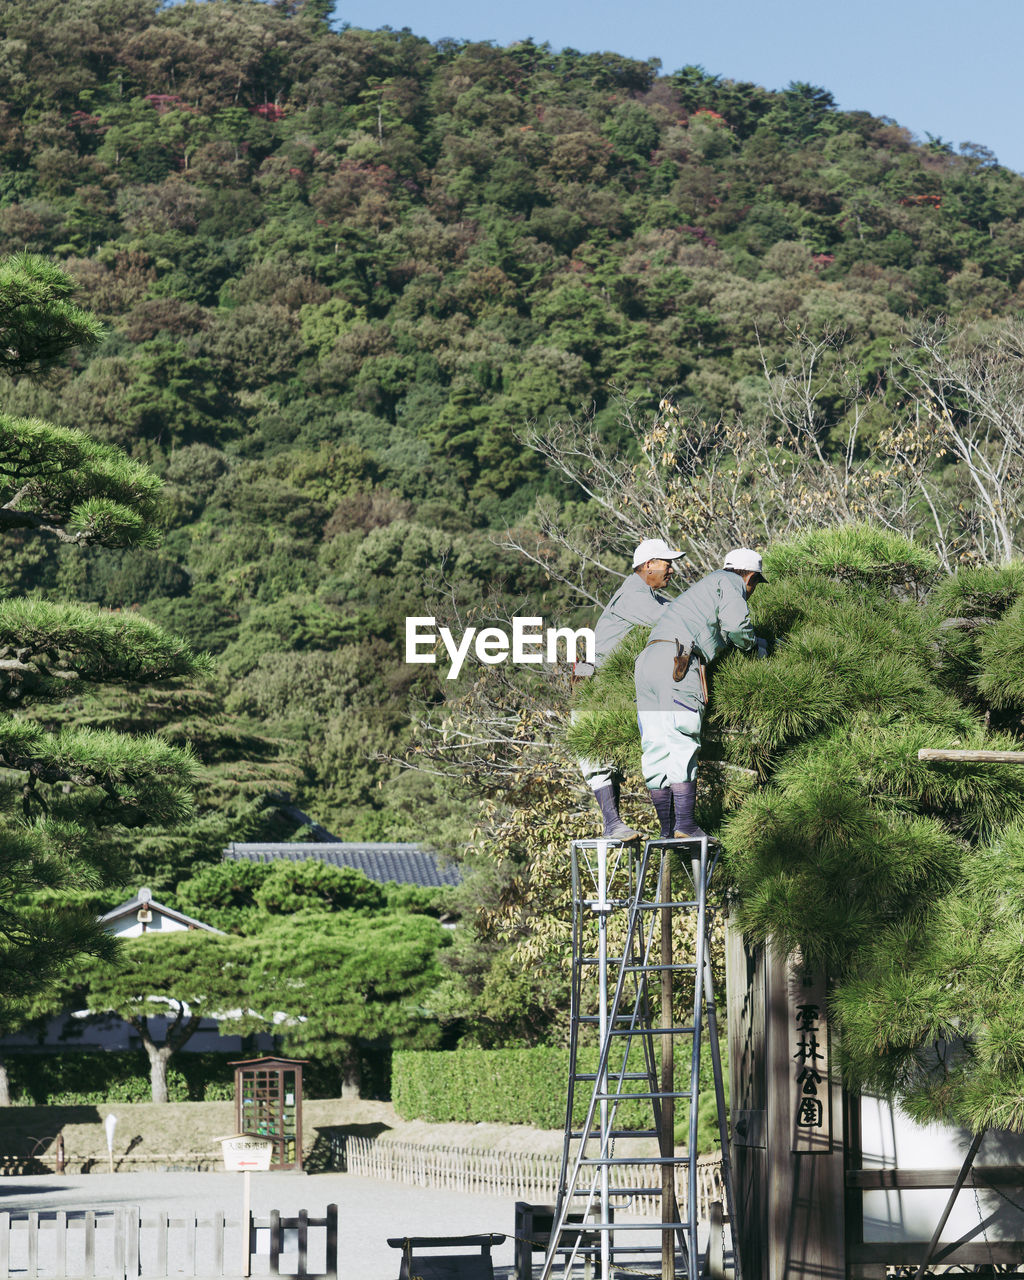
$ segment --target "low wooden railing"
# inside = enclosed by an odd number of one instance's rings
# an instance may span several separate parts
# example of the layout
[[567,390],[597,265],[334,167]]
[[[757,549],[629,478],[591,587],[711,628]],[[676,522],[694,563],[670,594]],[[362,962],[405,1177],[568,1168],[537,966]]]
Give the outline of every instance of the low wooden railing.
[[[561,1169],[561,1156],[551,1154],[482,1150],[452,1146],[383,1141],[335,1132],[331,1139],[334,1168],[361,1176],[464,1193],[486,1194],[540,1202],[553,1201],[557,1195]],[[706,1221],[711,1204],[724,1198],[720,1155],[698,1156],[698,1217]],[[616,1165],[613,1177],[621,1186],[636,1185],[649,1177],[649,1169],[642,1166]],[[658,1216],[661,1210],[660,1197],[633,1197],[627,1211],[642,1216]],[[686,1178],[683,1170],[676,1193],[682,1206],[686,1203]]]
[[[221,1210],[205,1216],[140,1215],[139,1209],[120,1207],[106,1211],[0,1212],[0,1279],[45,1280],[134,1280],[138,1277],[201,1276],[239,1276],[242,1244],[239,1219],[229,1220]],[[304,1209],[295,1217],[283,1217],[274,1209],[266,1219],[249,1217],[249,1257],[269,1256],[271,1275],[279,1274],[283,1255],[291,1276],[338,1280],[338,1208],[329,1204],[323,1218],[311,1218]]]

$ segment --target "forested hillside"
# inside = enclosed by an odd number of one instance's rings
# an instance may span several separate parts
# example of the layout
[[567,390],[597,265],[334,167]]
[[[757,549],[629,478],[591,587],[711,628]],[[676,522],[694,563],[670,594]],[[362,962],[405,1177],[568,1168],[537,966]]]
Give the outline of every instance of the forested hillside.
[[[1012,315],[1024,302],[1024,179],[998,166],[982,145],[916,144],[896,122],[837,110],[828,91],[801,83],[777,93],[684,68],[534,45],[432,44],[409,32],[331,29],[326,0],[210,0],[164,8],[148,0],[18,0],[0,7],[0,251],[29,250],[56,259],[81,285],[77,300],[106,322],[106,340],[43,384],[0,378],[3,410],[77,426],[147,462],[166,480],[161,549],[126,555],[8,539],[3,591],[137,610],[216,656],[218,676],[202,689],[78,704],[81,722],[148,726],[195,744],[207,769],[199,816],[185,835],[142,845],[155,885],[175,878],[189,861],[267,827],[266,795],[287,796],[344,838],[434,839],[453,810],[427,774],[401,772],[375,756],[401,753],[409,738],[412,700],[436,697],[433,670],[403,664],[404,620],[456,585],[461,610],[479,607],[492,587],[531,601],[529,611],[564,620],[580,603],[534,564],[498,545],[508,525],[536,529],[582,496],[515,438],[522,425],[594,411],[607,443],[632,448],[618,421],[616,392],[648,409],[667,397],[691,420],[743,416],[765,402],[764,366],[781,360],[796,332],[824,335],[865,384],[885,383],[892,344],[912,318]],[[845,401],[824,396],[823,440],[844,427]]]

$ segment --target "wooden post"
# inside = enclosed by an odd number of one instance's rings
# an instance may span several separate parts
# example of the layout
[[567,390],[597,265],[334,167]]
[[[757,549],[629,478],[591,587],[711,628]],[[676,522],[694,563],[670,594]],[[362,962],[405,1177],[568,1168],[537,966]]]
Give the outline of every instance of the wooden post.
[[[810,1143],[798,1124],[804,1104],[798,1079],[801,1063],[793,1061],[792,1035],[801,1007],[811,1003],[800,995],[800,978],[793,964],[762,946],[749,946],[731,920],[727,924],[727,969],[733,1129],[732,1153],[736,1193],[737,1230],[746,1280],[846,1280],[844,1221],[844,1122],[841,1085],[823,1077],[816,1097],[829,1121],[828,1131]],[[813,1033],[823,1039],[828,1035],[825,1009]]]
[[[55,1216],[55,1227],[56,1231],[54,1271],[57,1276],[67,1276],[67,1234],[68,1226],[66,1210],[58,1210]],[[7,1275],[7,1270],[4,1265],[0,1270],[0,1275]],[[137,1270],[134,1274],[138,1274]]]
[[39,1212],[34,1210],[28,1212],[27,1233],[27,1275],[34,1278],[37,1274],[38,1266],[39,1222]]
[[307,1275],[308,1233],[308,1211],[302,1208],[298,1215],[297,1232],[298,1268],[296,1275],[301,1277]]
[[721,1201],[713,1201],[709,1209],[709,1230],[708,1251],[705,1272],[706,1280],[726,1280],[726,1274],[724,1256],[724,1222],[723,1207]]
[[127,1210],[118,1208],[114,1210],[112,1225],[113,1229],[113,1248],[115,1275],[122,1276],[127,1275],[125,1252],[125,1235]]
[[96,1219],[94,1210],[87,1210],[84,1217],[84,1262],[83,1273],[85,1277],[93,1277],[95,1273],[95,1256],[96,1242],[95,1237]]
[[[156,1219],[157,1226],[156,1249],[156,1262],[154,1274],[158,1276],[167,1276],[168,1239],[170,1227],[170,1216],[165,1212],[161,1212]],[[244,1276],[249,1273],[243,1272]]]
[[197,1242],[198,1230],[198,1220],[195,1212],[189,1212],[184,1220],[183,1225],[185,1236],[185,1274],[196,1275]]
[[768,1280],[767,1150],[766,1141],[765,981],[763,948],[750,947],[731,919],[726,920],[726,958],[732,1135],[731,1152],[733,1164],[736,1220],[732,1226],[742,1260],[745,1280]]
[[326,1265],[325,1280],[338,1280],[338,1205],[333,1203],[327,1206],[326,1215]]
[[224,1247],[226,1228],[226,1215],[219,1209],[214,1216],[212,1222],[213,1237],[212,1244],[212,1254],[213,1272],[217,1275],[223,1275],[224,1259]]
[[252,1245],[251,1218],[251,1201],[250,1170],[246,1168],[243,1172],[243,1205],[241,1219],[241,1277],[249,1277],[251,1272],[251,1249]]
[[282,1228],[280,1211],[274,1208],[270,1213],[270,1273],[275,1276],[280,1274],[279,1266],[282,1249]]
[[[679,1221],[675,1192],[675,1163],[663,1163],[661,1167],[661,1207],[663,1224]],[[666,1095],[661,1101],[660,1152],[663,1159],[674,1158],[674,1099]],[[674,1091],[674,1066],[673,1035],[661,1035],[661,1093],[668,1095]],[[672,971],[664,966],[661,973],[661,1028],[674,1027]],[[670,906],[663,905],[660,912],[661,940],[661,966],[672,965],[672,911]],[[662,1229],[662,1280],[673,1280],[675,1273],[675,1232]],[[671,903],[671,870],[669,849],[663,849],[659,877],[659,897],[663,904]]]

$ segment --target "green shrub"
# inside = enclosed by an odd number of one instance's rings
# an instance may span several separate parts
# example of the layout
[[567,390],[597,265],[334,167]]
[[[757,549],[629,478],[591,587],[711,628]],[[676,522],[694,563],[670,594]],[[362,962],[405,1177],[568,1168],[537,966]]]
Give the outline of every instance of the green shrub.
[[454,1051],[394,1051],[392,1062],[392,1100],[399,1115],[406,1119],[420,1118],[432,1122],[459,1122],[522,1123],[544,1128],[560,1128],[565,1118],[565,1083],[568,1072],[568,1050],[557,1048],[539,1047],[526,1049],[465,1049]]
[[[12,1098],[16,1103],[36,1105],[92,1105],[109,1102],[149,1102],[151,1098],[149,1062],[144,1050],[115,1052],[64,1050],[54,1053],[9,1054],[6,1059],[10,1080]],[[234,1098],[234,1071],[228,1064],[235,1054],[209,1052],[180,1054],[168,1067],[168,1091],[171,1102],[224,1100]]]
[[[402,1119],[420,1119],[435,1123],[453,1122],[527,1124],[555,1130],[564,1126],[570,1051],[564,1048],[539,1047],[516,1049],[462,1049],[451,1051],[395,1051],[392,1063],[392,1101]],[[708,1104],[711,1079],[709,1054],[701,1069],[702,1122],[698,1132],[698,1150],[718,1145],[713,1106]],[[615,1127],[634,1129],[651,1127],[651,1105],[647,1100],[620,1104]],[[584,1123],[591,1093],[590,1082],[583,1082],[575,1089],[573,1122],[577,1127]],[[677,1089],[688,1089],[689,1055],[676,1049]],[[598,1049],[588,1047],[579,1051],[578,1071],[595,1072],[598,1062]],[[678,1103],[676,1134],[685,1140],[686,1125]],[[647,1087],[645,1081],[630,1081],[629,1090],[642,1093]]]
[[283,860],[272,863],[269,873],[254,893],[257,905],[273,915],[291,915],[304,910],[340,911],[344,909],[371,912],[382,909],[387,901],[384,889],[359,870],[347,867],[337,867],[316,861],[296,862]]
[[[143,1050],[112,1051],[65,1049],[55,1052],[6,1053],[5,1059],[9,1075],[12,1100],[19,1105],[94,1105],[107,1102],[150,1102],[151,1098],[149,1059]],[[248,1055],[229,1052],[183,1052],[176,1055],[168,1067],[168,1089],[170,1102],[234,1100],[234,1069],[228,1064]],[[313,1060],[304,1067],[303,1090],[304,1098],[332,1098],[340,1096],[341,1082],[339,1065]],[[387,1093],[388,1054],[368,1049],[359,1055],[359,1071],[364,1096],[385,1097]]]

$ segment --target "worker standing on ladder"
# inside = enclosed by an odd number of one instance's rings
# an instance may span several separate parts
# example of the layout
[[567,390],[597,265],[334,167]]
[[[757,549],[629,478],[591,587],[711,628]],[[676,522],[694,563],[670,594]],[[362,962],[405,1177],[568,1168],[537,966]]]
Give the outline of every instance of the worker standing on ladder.
[[[671,598],[661,593],[673,574],[673,562],[684,554],[673,549],[661,538],[642,539],[633,553],[633,570],[612,597],[601,614],[595,629],[595,663],[576,663],[574,674],[577,678],[588,678],[635,626],[651,626],[660,618],[665,607],[671,603]],[[629,840],[637,839],[637,833],[622,820],[619,813],[619,791],[621,776],[615,764],[581,759],[579,763],[584,776],[596,798],[603,816],[603,835],[610,839]]]
[[747,602],[758,583],[764,580],[761,554],[749,548],[736,548],[726,555],[723,568],[706,575],[660,612],[647,645],[635,663],[637,706],[642,748],[642,771],[660,822],[661,838],[706,838],[693,816],[703,720],[707,701],[706,665],[731,646],[765,657],[768,645],[754,633]]

